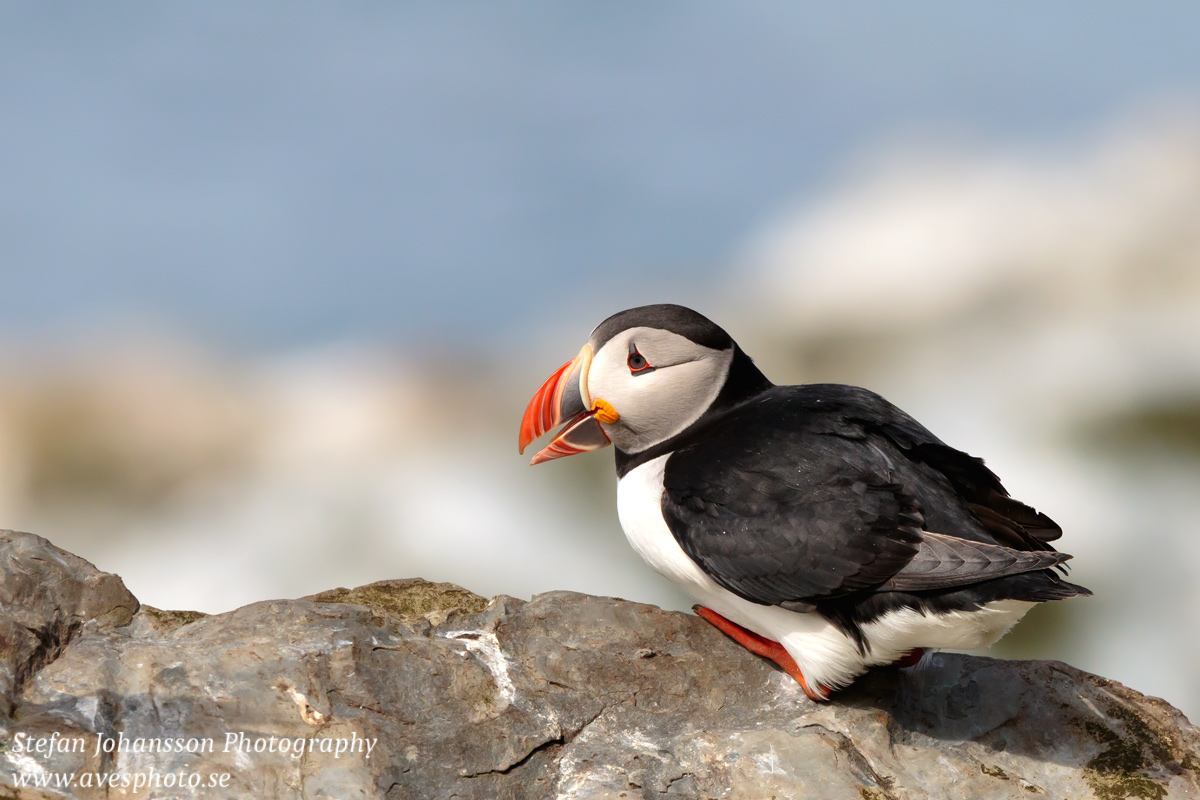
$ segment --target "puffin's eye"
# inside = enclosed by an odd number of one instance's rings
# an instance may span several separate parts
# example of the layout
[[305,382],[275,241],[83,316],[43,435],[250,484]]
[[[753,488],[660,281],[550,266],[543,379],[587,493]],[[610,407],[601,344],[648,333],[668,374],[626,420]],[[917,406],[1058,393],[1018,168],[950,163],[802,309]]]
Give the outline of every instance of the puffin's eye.
[[630,351],[627,360],[627,364],[632,374],[637,374],[643,372],[652,371],[654,368],[650,366],[646,359],[637,351],[635,346],[631,342]]

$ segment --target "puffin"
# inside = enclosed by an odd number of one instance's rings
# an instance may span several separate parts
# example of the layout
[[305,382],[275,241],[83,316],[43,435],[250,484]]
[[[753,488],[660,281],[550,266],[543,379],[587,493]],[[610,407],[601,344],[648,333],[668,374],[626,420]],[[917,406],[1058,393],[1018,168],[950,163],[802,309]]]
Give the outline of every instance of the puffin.
[[821,702],[874,666],[914,666],[931,649],[974,649],[996,643],[1034,604],[1092,593],[1063,579],[1070,556],[1052,547],[1063,531],[1048,516],[1012,498],[984,461],[943,443],[915,419],[867,388],[836,384],[774,385],[723,329],[693,309],[660,303],[619,311],[596,327],[577,355],[554,372],[533,395],[520,422],[519,451],[553,428],[560,431],[531,459],[533,465],[614,445],[619,522],[630,544],[645,561],[696,601],[693,611],[749,650],[774,662],[798,682],[808,697]]

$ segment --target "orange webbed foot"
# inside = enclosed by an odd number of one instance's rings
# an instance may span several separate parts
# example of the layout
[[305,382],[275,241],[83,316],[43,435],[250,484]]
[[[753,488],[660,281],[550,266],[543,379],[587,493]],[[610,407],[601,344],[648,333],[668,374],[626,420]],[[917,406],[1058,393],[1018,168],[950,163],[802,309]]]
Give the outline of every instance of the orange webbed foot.
[[692,608],[698,615],[731,638],[753,653],[773,661],[798,682],[808,697],[815,701],[826,701],[831,690],[819,684],[815,686],[816,691],[809,686],[804,676],[793,658],[779,642],[765,638],[734,623],[707,607],[697,605]]

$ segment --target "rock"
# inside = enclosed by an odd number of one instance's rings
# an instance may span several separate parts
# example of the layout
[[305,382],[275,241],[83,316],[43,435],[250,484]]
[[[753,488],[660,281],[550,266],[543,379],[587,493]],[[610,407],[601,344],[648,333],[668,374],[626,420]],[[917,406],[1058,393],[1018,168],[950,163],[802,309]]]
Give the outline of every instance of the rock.
[[[295,600],[267,601],[213,617],[140,608],[117,579],[33,536],[5,533],[0,608],[7,625],[48,633],[48,647],[5,638],[14,677],[5,685],[0,794],[20,798],[135,796],[134,782],[159,782],[147,796],[246,798],[637,798],[641,797],[812,798],[1163,798],[1200,796],[1200,732],[1168,704],[1057,662],[1010,662],[942,653],[917,670],[878,670],[826,704],[814,705],[786,675],[731,642],[696,617],[617,599],[554,591],[527,602],[501,596],[488,602],[456,586],[414,580],[392,581]],[[76,782],[72,789],[17,785],[71,774]],[[29,751],[57,734],[50,752]],[[98,775],[117,784],[97,789]]]
[[93,630],[127,626],[140,605],[117,576],[101,572],[84,559],[56,548],[45,539],[29,534],[0,530],[0,712],[11,718],[13,700],[20,694],[26,682],[43,667],[56,659],[68,643],[86,624]]

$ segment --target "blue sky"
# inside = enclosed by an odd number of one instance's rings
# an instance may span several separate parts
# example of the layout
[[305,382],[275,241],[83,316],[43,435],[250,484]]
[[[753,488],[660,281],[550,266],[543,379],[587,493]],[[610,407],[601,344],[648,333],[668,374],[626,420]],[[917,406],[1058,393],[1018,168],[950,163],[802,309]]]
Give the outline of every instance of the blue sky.
[[520,331],[533,311],[594,287],[653,286],[659,291],[713,280],[755,230],[788,206],[820,195],[861,153],[899,138],[948,131],[987,141],[1067,140],[1157,101],[1191,101],[1200,96],[1200,5],[910,3],[906,4],[708,3],[334,4],[265,2],[252,4],[10,4],[0,27],[0,233],[6,252],[0,262],[0,336],[21,340],[141,319],[230,347],[275,348],[346,337],[463,343],[484,334]]

